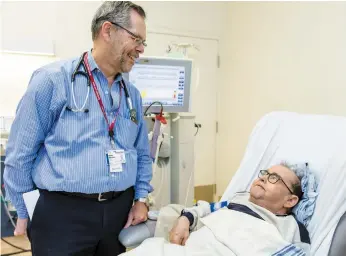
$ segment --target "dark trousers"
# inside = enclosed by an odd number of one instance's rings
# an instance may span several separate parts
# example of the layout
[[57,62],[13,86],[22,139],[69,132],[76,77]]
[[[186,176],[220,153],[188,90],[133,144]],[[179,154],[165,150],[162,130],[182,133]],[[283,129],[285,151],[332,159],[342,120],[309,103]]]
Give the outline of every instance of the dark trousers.
[[31,243],[32,251],[32,256],[63,256],[67,255],[80,256],[98,256],[117,255],[125,251],[124,246],[118,241],[118,235],[125,225],[127,220],[128,214],[132,206],[134,195],[134,190],[132,186],[117,197],[110,200],[99,202],[95,200],[65,195],[54,192],[41,191],[40,196],[34,211],[32,221],[28,226],[28,236]]

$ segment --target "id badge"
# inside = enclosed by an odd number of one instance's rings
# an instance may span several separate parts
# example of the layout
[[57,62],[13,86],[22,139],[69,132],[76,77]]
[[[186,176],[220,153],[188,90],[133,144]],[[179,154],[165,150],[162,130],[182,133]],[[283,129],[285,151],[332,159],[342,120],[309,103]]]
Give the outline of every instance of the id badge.
[[126,163],[125,155],[124,150],[110,150],[106,152],[107,164],[109,165],[109,169],[111,173],[118,172],[122,172],[123,170],[122,164]]

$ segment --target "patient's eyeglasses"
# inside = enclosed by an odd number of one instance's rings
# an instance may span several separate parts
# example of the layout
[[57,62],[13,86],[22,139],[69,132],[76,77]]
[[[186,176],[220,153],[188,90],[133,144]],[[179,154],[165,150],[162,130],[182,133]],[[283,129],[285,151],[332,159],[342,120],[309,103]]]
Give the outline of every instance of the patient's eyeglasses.
[[258,177],[260,177],[260,178],[268,175],[268,181],[273,184],[277,183],[280,179],[282,181],[284,185],[285,185],[292,195],[294,194],[291,190],[279,175],[275,173],[269,173],[268,170],[260,170]]

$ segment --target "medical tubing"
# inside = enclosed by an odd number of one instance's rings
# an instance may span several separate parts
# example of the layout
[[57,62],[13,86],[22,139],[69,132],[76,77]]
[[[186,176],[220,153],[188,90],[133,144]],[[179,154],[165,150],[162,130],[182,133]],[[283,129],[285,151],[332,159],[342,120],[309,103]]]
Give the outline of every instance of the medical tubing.
[[144,116],[148,115],[147,114],[148,109],[153,105],[156,104],[160,104],[161,106],[161,115],[163,112],[163,104],[162,103],[158,101],[155,101],[151,103],[146,109],[144,113]]
[[187,204],[188,196],[190,192],[190,186],[192,178],[192,176],[193,172],[191,171],[189,179],[188,188],[188,189],[185,200],[184,206],[187,207]]
[[[166,163],[165,165],[164,161],[162,161],[161,174],[161,184],[160,182],[159,188],[155,195],[155,200],[157,196],[160,195],[161,190],[163,186],[164,181],[164,177],[165,177],[164,173],[166,170]],[[162,201],[162,197],[160,202],[161,203]]]
[[[157,162],[159,150],[159,145],[161,142],[161,135],[162,137],[161,130],[161,121],[157,119],[156,119],[154,123],[154,126],[152,140],[150,152],[152,157],[154,158],[154,162]],[[157,143],[154,143],[155,142]]]

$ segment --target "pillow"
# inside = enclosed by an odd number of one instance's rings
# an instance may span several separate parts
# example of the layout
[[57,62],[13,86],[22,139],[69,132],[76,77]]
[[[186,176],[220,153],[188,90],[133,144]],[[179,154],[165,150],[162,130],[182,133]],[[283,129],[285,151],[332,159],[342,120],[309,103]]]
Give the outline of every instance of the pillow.
[[303,195],[299,203],[294,207],[292,211],[298,221],[305,225],[306,228],[308,226],[314,212],[315,207],[318,194],[317,191],[317,185],[316,178],[314,174],[310,169],[308,163],[298,164],[289,166],[296,174],[300,178]]

